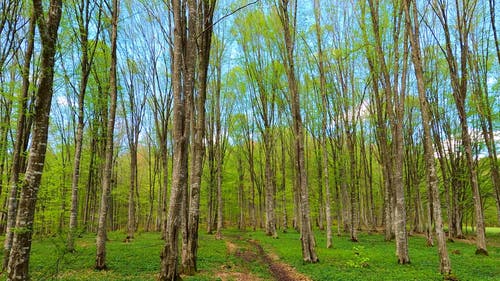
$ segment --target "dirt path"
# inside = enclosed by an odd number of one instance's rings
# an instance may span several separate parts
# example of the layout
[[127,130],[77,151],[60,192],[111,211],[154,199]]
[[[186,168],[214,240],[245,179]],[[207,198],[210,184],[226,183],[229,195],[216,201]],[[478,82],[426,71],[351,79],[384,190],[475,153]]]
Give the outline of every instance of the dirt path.
[[300,273],[294,268],[287,264],[279,261],[279,257],[274,254],[270,254],[266,253],[260,244],[255,240],[249,240],[247,241],[257,249],[260,256],[265,263],[268,264],[270,270],[276,280],[281,281],[312,281],[310,278]]
[[[272,253],[266,253],[258,241],[249,239],[244,239],[240,236],[227,236],[223,238],[226,240],[226,247],[229,254],[241,259],[242,263],[248,264],[256,261],[259,263],[268,267],[269,271],[275,280],[280,281],[311,281],[310,278],[298,272],[294,268],[287,264],[280,261],[278,256]],[[263,279],[251,273],[250,270],[243,265],[235,265],[235,268],[230,269],[224,268],[215,276],[219,277],[222,281],[231,280],[260,281]]]

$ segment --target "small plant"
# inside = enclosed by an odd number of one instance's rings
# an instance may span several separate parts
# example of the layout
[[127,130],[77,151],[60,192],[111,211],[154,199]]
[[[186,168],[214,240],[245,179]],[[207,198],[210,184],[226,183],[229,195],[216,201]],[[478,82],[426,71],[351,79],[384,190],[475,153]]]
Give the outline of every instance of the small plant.
[[370,259],[364,255],[364,247],[362,246],[355,246],[354,248],[353,246],[354,255],[354,259],[350,260],[347,261],[347,265],[350,267],[355,268],[365,268],[369,266],[368,262],[369,262]]

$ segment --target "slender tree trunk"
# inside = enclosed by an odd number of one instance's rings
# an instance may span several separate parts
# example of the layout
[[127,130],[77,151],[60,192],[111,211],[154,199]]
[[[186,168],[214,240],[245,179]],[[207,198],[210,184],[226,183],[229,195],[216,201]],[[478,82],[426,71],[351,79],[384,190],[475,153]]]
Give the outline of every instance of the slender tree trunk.
[[403,125],[404,103],[406,87],[405,88],[407,68],[407,56],[408,52],[407,41],[405,38],[405,48],[403,62],[404,63],[403,70],[401,90],[401,96],[398,98],[396,93],[394,94],[396,107],[392,123],[397,123],[392,126],[394,153],[393,174],[394,180],[395,198],[396,202],[394,216],[397,249],[398,259],[398,263],[403,264],[410,263],[408,252],[408,239],[406,227],[406,213],[404,189],[402,170],[403,164],[403,142]]
[[[90,1],[82,0],[78,5],[74,11],[78,10],[77,19],[79,27],[79,41],[82,54],[80,62],[81,70],[81,76],[78,89],[77,114],[77,128],[75,138],[75,153],[73,161],[72,184],[70,216],[67,243],[67,250],[71,252],[75,251],[74,243],[76,232],[78,225],[78,193],[80,173],[80,166],[83,142],[84,118],[84,103],[87,85],[91,70],[94,53],[97,45],[95,44],[93,49],[89,50],[88,33],[88,27],[90,20],[90,15],[89,11],[90,7]],[[98,35],[100,32],[100,12],[99,15],[96,39],[98,39]]]
[[[480,66],[480,55],[476,44],[474,44],[474,53],[476,58],[473,58],[471,53],[470,63],[473,81],[475,82],[473,86],[473,94],[476,98],[476,106],[478,113],[479,121],[483,138],[488,154],[488,160],[490,167],[490,174],[494,192],[494,197],[497,209],[497,221],[500,226],[500,173],[497,159],[497,155],[492,118],[492,108],[490,104],[490,98],[488,92],[489,92],[487,82],[488,77],[487,66],[488,65]],[[483,75],[481,69],[485,70]],[[488,57],[485,53],[483,57]]]
[[[441,203],[439,197],[439,185],[434,158],[434,148],[432,143],[431,128],[431,115],[426,95],[423,66],[421,56],[419,24],[418,13],[415,1],[409,0],[405,0],[403,3],[406,15],[406,27],[410,37],[410,43],[412,48],[411,57],[414,65],[422,117],[424,153],[428,186],[432,199],[433,211],[440,263],[440,272],[445,276],[451,274],[451,263],[448,254],[446,244],[446,235],[443,228],[443,224],[441,208]],[[412,9],[412,14],[410,14],[410,5]]]
[[370,144],[368,151],[366,149],[366,145],[364,129],[364,125],[362,123],[360,126],[360,151],[363,165],[366,191],[365,197],[366,197],[367,218],[369,231],[376,231],[376,219],[374,207],[373,196],[373,183],[372,160],[372,150]]
[[495,8],[496,1],[494,0],[489,0],[490,16],[490,20],[492,28],[493,38],[494,36],[494,41],[496,52],[498,62],[500,65],[500,40],[499,42],[496,26],[496,19],[495,21],[496,15],[495,17],[496,7]]
[[16,232],[14,232],[13,240],[7,272],[7,280],[29,280],[29,261],[31,246],[35,210],[38,192],[40,185],[45,159],[47,144],[49,121],[49,117],[53,92],[54,63],[58,36],[58,30],[61,17],[62,5],[62,1],[51,0],[47,19],[43,10],[42,1],[34,0],[33,3],[35,17],[38,26],[42,42],[40,73],[36,95],[37,95],[34,112],[34,123],[33,134],[31,140],[31,147],[25,177],[22,183],[22,187],[16,221]]
[[332,216],[330,184],[330,174],[328,156],[328,152],[326,144],[326,140],[328,117],[328,99],[326,93],[326,82],[322,41],[321,22],[321,9],[319,0],[314,0],[314,17],[316,21],[316,39],[318,46],[318,63],[320,95],[321,95],[321,145],[321,163],[323,170],[323,184],[325,187],[325,199],[326,233],[326,248],[332,248]]
[[[387,113],[384,109],[384,103],[382,94],[380,92],[379,83],[373,83],[373,91],[372,98],[375,102],[374,103],[376,118],[376,123],[375,134],[379,152],[379,161],[382,171],[383,193],[383,220],[385,241],[390,241],[393,237],[394,232],[393,225],[393,212],[392,203],[394,195],[393,194],[390,157],[387,126],[386,127]],[[371,75],[375,82],[380,80],[380,76],[375,66],[375,56],[372,51],[367,48],[366,51],[366,56],[371,74]],[[365,24],[361,25],[363,38],[365,44],[369,45],[371,41],[368,39],[368,35]],[[361,16],[366,18],[365,6],[361,6]],[[369,3],[371,7],[374,3],[370,1]]]
[[458,7],[458,2],[456,3],[457,15],[457,23],[459,36],[458,40],[460,44],[460,70],[453,51],[453,45],[450,33],[446,8],[443,2],[434,4],[433,8],[443,28],[445,40],[445,56],[448,64],[453,95],[458,113],[462,135],[462,142],[465,153],[466,162],[469,172],[469,180],[471,185],[474,204],[474,209],[476,224],[476,254],[488,255],[486,244],[485,230],[483,209],[477,172],[474,162],[472,151],[472,144],[465,106],[468,80],[468,70],[467,61],[469,54],[469,29],[471,18],[471,14],[473,14],[475,9],[475,2],[463,8]]
[[317,220],[318,220],[317,224],[320,231],[325,230],[324,224],[325,218],[325,210],[324,203],[323,184],[324,184],[323,177],[323,165],[321,145],[321,135],[318,136],[314,138],[313,142],[314,144],[314,148],[316,164],[317,180],[318,184],[317,203],[317,209],[318,215]]
[[239,154],[238,159],[238,204],[239,208],[238,229],[244,232],[245,228],[245,213],[246,209],[245,200],[245,186],[244,182],[245,174],[243,169],[243,165],[241,157]]
[[16,222],[17,204],[18,190],[20,186],[20,176],[23,172],[25,158],[23,155],[25,139],[29,136],[29,130],[26,129],[27,124],[27,120],[30,78],[29,71],[34,49],[34,39],[36,22],[34,12],[32,12],[30,18],[27,44],[22,71],[22,86],[18,116],[18,121],[16,129],[16,136],[14,144],[12,159],[12,165],[9,184],[10,184],[10,189],[8,197],[8,204],[6,230],[5,229],[6,234],[4,242],[4,256],[2,268],[4,269],[7,267],[14,234],[12,230]]
[[[222,239],[223,217],[223,209],[222,186],[222,175],[223,161],[222,146],[221,117],[220,106],[221,108],[220,99],[220,88],[215,91],[215,147],[216,169],[216,183],[217,191],[216,189],[217,207],[217,214],[216,235],[216,239]],[[220,75],[220,72],[217,73]]]
[[113,150],[114,144],[114,131],[117,101],[117,56],[116,54],[117,44],[119,0],[112,0],[111,21],[112,26],[111,33],[111,59],[109,83],[110,83],[109,93],[110,97],[109,111],[106,138],[105,163],[102,180],[102,186],[101,201],[99,211],[99,216],[96,243],[96,256],[95,269],[100,270],[107,269],[106,258],[107,223],[112,183],[112,178],[113,158],[114,154]]
[[[214,202],[215,177],[215,166],[214,145],[213,138],[209,137],[207,140],[208,165],[209,167],[209,178],[208,183],[209,181],[207,196],[207,234],[212,234],[213,232]],[[207,134],[208,136],[213,136],[213,127]],[[213,126],[213,122],[209,122],[211,128]]]
[[134,238],[134,236],[136,225],[135,219],[136,213],[136,206],[135,193],[137,182],[137,148],[134,143],[129,144],[130,154],[130,176],[128,198],[128,209],[127,232],[127,236],[126,240],[129,241]]
[[347,137],[347,143],[349,158],[349,177],[350,181],[349,190],[350,188],[349,198],[350,202],[349,203],[349,215],[350,221],[349,225],[350,239],[353,242],[358,242],[357,233],[357,227],[359,220],[358,214],[359,206],[359,198],[357,190],[357,186],[356,181],[357,181],[356,168],[357,166],[355,152],[355,146],[354,142],[355,136],[355,126],[352,122],[351,124],[346,124],[346,127],[350,127],[346,133]]
[[[168,179],[169,175],[168,139],[169,133],[168,128],[171,112],[171,107],[172,99],[170,94],[160,92],[160,97],[157,95],[155,83],[153,83],[153,112],[155,116],[155,127],[157,132],[159,147],[162,175],[158,199],[158,208],[157,229],[161,231],[162,240],[165,237],[167,206]],[[159,85],[157,74],[159,73],[155,72],[156,80]],[[162,97],[167,94],[167,99]]]
[[[323,176],[324,183],[325,187],[325,201],[326,223],[327,239],[327,243],[326,247],[331,249],[332,245],[332,231],[331,196],[330,183],[329,172],[329,168],[328,153],[326,143],[326,117],[324,113],[322,124],[322,128],[323,134],[321,141],[322,156]],[[325,100],[323,102],[323,111],[327,109]]]
[[351,209],[350,205],[351,201],[349,200],[348,183],[348,177],[346,169],[345,153],[343,153],[341,149],[339,149],[340,153],[341,153],[339,157],[340,163],[339,171],[340,181],[340,193],[342,213],[342,223],[344,232],[350,232],[350,225],[352,221],[351,216]]
[[172,0],[172,10],[174,18],[173,35],[172,84],[174,99],[173,140],[173,158],[172,185],[166,227],[165,245],[161,254],[161,266],[159,280],[180,280],[178,265],[178,239],[182,218],[186,208],[185,197],[187,192],[188,176],[188,159],[190,132],[191,111],[193,98],[196,58],[196,32],[198,24],[197,4],[195,0],[188,0],[187,4],[180,0]]
[[282,215],[283,217],[283,221],[282,228],[283,226],[283,231],[285,234],[288,230],[288,220],[287,207],[286,186],[286,158],[285,147],[284,136],[282,131],[280,131],[281,147],[281,176],[282,205],[283,211]]
[[[296,175],[300,192],[300,204],[301,226],[302,255],[304,262],[311,263],[315,263],[319,261],[315,249],[315,241],[310,219],[309,199],[304,147],[304,136],[302,119],[300,109],[300,99],[294,66],[295,60],[294,56],[295,36],[296,2],[292,0],[293,8],[289,10],[289,0],[280,0],[278,5],[279,7],[278,13],[279,13],[284,33],[284,38],[286,50],[286,63],[285,67],[287,75],[289,90],[291,95],[290,100],[291,104],[294,138],[295,165]],[[293,13],[292,21],[290,21],[290,12]]]
[[[251,213],[252,227],[253,231],[255,231],[257,227],[257,220],[255,202],[255,174],[253,158],[253,144],[249,144],[251,152],[250,153],[250,162],[249,160],[250,169],[251,187],[252,185],[251,194]],[[247,141],[251,142],[250,140]]]
[[[408,252],[408,241],[406,227],[406,216],[403,179],[402,171],[403,163],[403,124],[404,102],[406,87],[407,57],[408,53],[407,38],[405,35],[404,44],[403,65],[401,81],[401,85],[398,84],[399,72],[399,51],[396,47],[394,54],[394,79],[391,79],[387,65],[381,39],[382,40],[379,23],[379,1],[369,0],[369,5],[373,30],[375,41],[375,50],[380,66],[380,78],[385,95],[386,109],[387,107],[392,138],[390,166],[389,171],[394,192],[394,216],[393,221],[395,229],[396,250],[398,258],[398,263],[403,264],[410,263]],[[394,21],[393,40],[395,45],[398,45],[400,32],[401,13],[398,12],[398,16],[394,16]],[[400,7],[395,7],[395,9],[400,9]]]
[[206,102],[208,69],[210,58],[213,16],[215,5],[215,1],[203,1],[198,8],[202,10],[202,14],[203,20],[197,32],[202,32],[198,45],[199,67],[198,79],[199,83],[199,92],[196,105],[196,112],[192,114],[192,126],[194,126],[194,132],[192,146],[192,157],[190,187],[190,199],[189,203],[187,235],[188,236],[186,250],[183,250],[182,263],[182,273],[189,275],[193,275],[197,270],[198,231],[200,211],[200,191],[205,149],[203,142],[205,137],[206,109],[205,110]]
[[[274,172],[272,167],[272,163],[273,143],[271,129],[269,125],[270,124],[266,124],[264,129],[265,163],[265,203],[266,221],[265,227],[266,235],[271,236],[274,238],[278,237],[276,226],[275,205],[275,199]],[[265,119],[264,123],[269,123]]]

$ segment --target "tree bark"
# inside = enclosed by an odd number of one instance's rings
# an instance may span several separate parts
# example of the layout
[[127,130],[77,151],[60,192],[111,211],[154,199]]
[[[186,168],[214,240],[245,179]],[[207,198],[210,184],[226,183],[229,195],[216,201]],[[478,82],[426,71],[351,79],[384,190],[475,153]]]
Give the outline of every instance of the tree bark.
[[109,81],[110,85],[109,91],[110,99],[106,138],[105,161],[104,170],[102,176],[102,189],[96,241],[96,252],[95,269],[100,270],[107,269],[106,258],[107,223],[112,183],[112,177],[114,141],[114,131],[117,101],[117,40],[119,5],[119,0],[112,0],[111,13],[111,52],[110,56],[111,60]]
[[[97,44],[94,44],[93,49],[89,49],[88,30],[90,19],[90,1],[86,0],[81,0],[75,9],[75,13],[77,13],[77,18],[79,29],[79,40],[81,51],[81,58],[80,62],[81,70],[81,76],[78,89],[77,114],[77,128],[75,138],[75,153],[73,161],[71,202],[69,228],[67,242],[67,250],[71,252],[75,251],[74,241],[78,224],[78,193],[80,173],[80,166],[83,142],[84,118],[84,102],[88,81],[91,71],[92,64]],[[100,13],[99,11],[96,39],[97,39],[100,32]]]
[[138,70],[134,60],[127,60],[128,74],[128,78],[125,83],[125,92],[127,92],[127,98],[121,96],[122,108],[123,108],[126,133],[130,157],[130,175],[129,182],[128,205],[127,235],[126,240],[131,241],[134,237],[138,224],[137,218],[138,210],[139,195],[138,168],[138,156],[139,138],[142,127],[143,117],[144,119],[145,105],[147,96],[144,93],[141,97],[136,91],[136,84],[145,79],[145,77],[140,73],[145,69],[139,69]]
[[30,151],[25,177],[22,183],[22,187],[16,221],[14,236],[7,270],[8,274],[7,280],[29,280],[29,261],[31,246],[31,242],[33,231],[33,223],[38,192],[40,185],[46,154],[50,111],[53,91],[54,64],[58,34],[58,30],[61,17],[62,5],[62,0],[51,0],[47,17],[47,19],[43,10],[42,1],[38,0],[33,0],[34,15],[39,29],[42,43],[40,72],[40,76],[38,82],[34,112],[34,125]]
[[326,244],[327,249],[332,247],[332,226],[331,203],[331,194],[330,187],[329,168],[328,151],[326,147],[328,115],[327,111],[328,109],[328,102],[326,88],[326,80],[324,66],[324,55],[322,47],[321,15],[320,0],[315,0],[314,4],[316,27],[316,37],[318,48],[318,67],[320,83],[321,107],[322,111],[321,132],[321,164],[322,168],[323,184],[325,188],[325,202],[326,224],[326,235],[327,239]]
[[23,172],[24,163],[26,159],[23,155],[26,140],[29,136],[30,131],[27,127],[28,101],[29,97],[30,75],[29,76],[31,62],[33,57],[35,29],[36,25],[34,12],[32,12],[30,18],[27,44],[22,71],[22,85],[19,109],[18,114],[18,122],[16,128],[16,136],[14,144],[12,159],[12,164],[9,185],[10,183],[10,189],[8,197],[8,201],[7,220],[5,232],[6,234],[4,242],[4,255],[2,267],[4,270],[8,266],[10,251],[12,247],[12,243],[14,234],[12,230],[16,222],[18,190],[20,186],[20,176]]
[[[417,86],[422,118],[423,135],[424,153],[428,186],[432,199],[434,221],[438,245],[438,250],[440,261],[440,273],[446,276],[451,274],[451,263],[448,254],[446,244],[446,235],[443,228],[443,224],[441,207],[441,203],[439,197],[439,185],[434,158],[434,148],[432,143],[431,126],[431,116],[426,93],[423,66],[421,56],[420,37],[418,13],[415,1],[409,0],[405,0],[403,3],[406,15],[405,20],[407,31],[409,33],[411,48],[412,46],[411,56],[415,70],[415,74],[417,81]],[[410,6],[412,10],[410,14]]]
[[496,9],[495,7],[496,1],[494,0],[489,0],[490,16],[490,20],[492,28],[493,38],[494,36],[494,41],[496,52],[498,62],[500,65],[500,43],[498,37],[497,31],[495,17],[496,19],[495,14]]
[[488,255],[486,244],[485,229],[483,209],[477,172],[474,162],[472,151],[472,144],[465,106],[468,80],[468,70],[467,61],[469,54],[469,43],[468,45],[471,17],[475,9],[475,4],[469,5],[462,9],[458,5],[458,1],[456,4],[457,14],[458,38],[460,49],[460,58],[458,63],[453,52],[453,42],[452,44],[447,15],[446,8],[443,2],[433,4],[433,8],[443,28],[445,40],[445,55],[449,70],[452,89],[456,107],[458,112],[462,136],[462,141],[465,153],[466,162],[469,172],[469,179],[472,189],[476,227],[476,254]]
[[[494,197],[497,209],[497,221],[500,226],[500,175],[497,156],[492,116],[492,107],[491,107],[487,80],[488,78],[488,72],[486,62],[482,63],[481,55],[477,48],[477,44],[473,44],[473,51],[470,55],[470,61],[472,76],[474,83],[472,92],[476,99],[476,106],[478,113],[479,121],[483,138],[488,154],[488,160],[490,167],[490,175],[494,193]],[[487,58],[487,53],[482,56]]]
[[[215,234],[216,239],[222,239],[223,217],[223,208],[222,185],[222,180],[223,158],[222,143],[221,120],[221,111],[220,88],[220,84],[218,84],[217,88],[215,91],[215,137],[215,149],[216,171],[216,187],[217,209],[216,236]],[[220,79],[221,71],[220,64],[217,67],[217,79]],[[220,83],[220,80],[217,82]]]
[[281,129],[280,133],[281,147],[281,168],[281,185],[282,199],[281,197],[283,211],[282,212],[282,230],[285,234],[288,230],[288,219],[287,206],[286,185],[286,162],[285,143],[283,131]]
[[216,4],[215,1],[203,1],[198,7],[199,13],[203,20],[199,22],[200,26],[199,25],[197,33],[201,32],[198,44],[198,52],[199,62],[198,69],[199,93],[197,99],[195,113],[192,114],[192,120],[193,132],[191,172],[190,185],[190,195],[188,216],[187,239],[187,244],[182,256],[182,273],[189,275],[193,275],[197,270],[198,231],[200,211],[200,197],[201,181],[203,169],[203,163],[205,148],[203,141],[205,137],[206,109],[207,82],[208,74],[208,68],[210,60],[211,41],[213,32],[212,28],[214,9]]
[[[386,124],[387,120],[387,112],[385,112],[384,107],[385,102],[380,91],[379,83],[375,82],[373,85],[373,89],[372,100],[374,100],[373,106],[376,116],[376,121],[377,125],[375,129],[375,137],[377,142],[379,153],[379,161],[382,171],[383,193],[383,219],[385,240],[390,241],[393,237],[394,233],[393,222],[393,205],[392,203],[394,195],[391,173],[390,151],[388,137],[388,132]],[[366,48],[366,56],[371,74],[372,79],[375,81],[380,81],[380,75],[375,65],[375,55],[372,50]],[[365,24],[362,24],[361,27],[364,41],[367,46],[371,45],[368,35]],[[361,17],[366,17],[365,7],[364,4],[361,8]],[[372,0],[369,5],[373,5]]]
[[293,1],[294,6],[291,11],[293,14],[293,20],[290,22],[289,0],[280,0],[278,5],[279,9],[278,11],[281,21],[284,33],[284,38],[286,50],[286,62],[285,66],[290,94],[294,140],[295,169],[299,189],[300,217],[301,218],[300,229],[302,245],[302,255],[304,262],[311,263],[315,263],[319,261],[315,249],[315,242],[310,219],[309,199],[304,147],[304,136],[302,119],[300,109],[300,98],[295,74],[294,57],[296,7],[297,3]]
[[196,0],[188,0],[187,3],[181,0],[172,0],[171,4],[174,19],[173,26],[173,40],[172,86],[174,99],[173,140],[173,159],[172,184],[166,226],[165,246],[162,251],[159,280],[180,280],[178,265],[178,239],[182,218],[185,213],[187,192],[188,176],[188,159],[190,132],[191,110],[193,97],[196,59],[196,32],[198,24],[197,5]]
[[[401,85],[398,85],[399,71],[399,50],[396,48],[394,52],[394,71],[395,79],[391,79],[387,65],[382,45],[379,22],[379,1],[369,0],[369,4],[373,31],[375,40],[375,52],[378,58],[380,66],[380,79],[385,95],[386,108],[388,112],[392,138],[390,164],[389,172],[391,177],[391,182],[394,193],[393,204],[394,202],[394,214],[393,221],[395,229],[396,250],[398,258],[398,263],[403,264],[410,263],[408,252],[408,240],[406,228],[406,216],[402,170],[403,164],[403,121],[405,89],[407,67],[407,57],[408,49],[406,36],[404,42],[403,67],[401,81]],[[399,11],[395,11],[394,23],[393,40],[396,46],[399,41],[400,25],[401,19]],[[398,6],[394,9],[400,9]]]

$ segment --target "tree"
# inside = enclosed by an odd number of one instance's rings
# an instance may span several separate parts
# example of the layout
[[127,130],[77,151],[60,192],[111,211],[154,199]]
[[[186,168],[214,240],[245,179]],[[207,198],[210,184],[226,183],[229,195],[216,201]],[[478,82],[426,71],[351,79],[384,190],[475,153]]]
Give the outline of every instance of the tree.
[[178,251],[178,239],[183,213],[183,208],[187,208],[183,202],[188,182],[188,150],[190,135],[190,126],[192,102],[193,96],[197,48],[196,50],[197,28],[199,20],[197,10],[198,1],[194,0],[171,0],[173,18],[173,46],[172,69],[172,86],[174,99],[173,110],[174,115],[173,124],[173,157],[172,184],[166,226],[165,245],[161,254],[161,261],[160,280],[180,280],[177,263]]
[[490,19],[492,30],[495,47],[497,56],[498,63],[500,64],[500,42],[498,38],[498,33],[497,33],[495,12],[496,12],[495,4],[496,4],[495,0],[488,0],[490,13]]
[[30,126],[28,107],[28,103],[31,98],[29,93],[30,83],[30,66],[33,55],[35,39],[35,29],[36,25],[34,12],[32,10],[29,22],[29,29],[27,37],[27,43],[22,70],[22,84],[21,95],[19,99],[18,119],[16,129],[16,134],[12,156],[12,163],[10,179],[10,189],[8,197],[7,208],[6,236],[4,242],[4,257],[2,267],[3,269],[7,268],[14,234],[12,230],[15,226],[16,221],[18,192],[20,185],[20,176],[26,168],[26,157],[23,155],[26,150],[29,138]]
[[[78,192],[80,175],[80,171],[84,131],[84,118],[85,106],[84,102],[88,83],[100,33],[101,3],[97,3],[86,0],[82,0],[74,3],[75,16],[78,24],[79,35],[77,39],[80,44],[81,58],[80,60],[81,74],[77,92],[75,86],[74,88],[77,93],[77,127],[75,139],[75,153],[73,161],[71,204],[68,236],[67,243],[67,248],[69,252],[74,251],[74,244],[75,234],[78,224]],[[89,42],[89,27],[93,10],[98,9],[97,16],[97,29],[94,41]]]
[[441,48],[446,60],[449,70],[452,92],[459,118],[466,161],[469,174],[469,179],[472,189],[476,227],[476,254],[487,254],[483,209],[477,172],[474,162],[472,151],[472,144],[465,105],[468,86],[468,75],[469,71],[468,67],[469,41],[469,37],[472,21],[472,17],[476,8],[476,1],[470,1],[464,0],[455,4],[458,41],[460,48],[460,53],[458,59],[453,50],[449,21],[446,3],[441,0],[433,3],[432,7],[443,29],[445,42],[445,46]]
[[[125,78],[126,81],[127,98],[122,97],[122,106],[124,115],[126,132],[130,155],[130,175],[129,194],[128,209],[127,240],[133,239],[137,227],[136,216],[136,204],[139,200],[138,163],[138,155],[139,137],[142,127],[147,96],[146,91],[147,86],[143,82],[141,88],[141,81],[145,81],[144,73],[145,69],[141,64],[133,60],[129,59],[127,62],[127,73],[129,77]],[[124,72],[125,77],[127,76]]]
[[310,263],[315,263],[319,261],[315,249],[315,242],[310,219],[309,198],[304,148],[304,135],[302,119],[300,109],[300,98],[298,90],[298,83],[296,79],[295,68],[294,48],[295,44],[296,20],[297,2],[292,0],[292,6],[291,10],[289,0],[281,0],[277,3],[278,13],[282,24],[285,46],[285,66],[288,82],[292,115],[293,130],[294,136],[295,174],[300,196],[300,213],[301,223],[300,228],[302,247],[302,256],[304,261]]
[[[392,200],[394,196],[393,193],[391,171],[390,152],[389,135],[389,131],[386,125],[388,116],[384,106],[385,100],[378,81],[379,77],[376,60],[376,56],[375,51],[371,48],[365,47],[366,58],[369,66],[371,80],[373,80],[372,85],[373,90],[370,98],[372,101],[370,104],[370,111],[375,121],[375,137],[378,148],[378,161],[381,165],[383,180],[383,215],[385,240],[390,241],[393,237],[394,232],[393,223],[393,207]],[[362,31],[363,41],[368,47],[372,38],[368,36],[367,23],[361,22],[360,26]],[[366,17],[366,5],[361,3],[360,16],[362,19]]]
[[[216,239],[222,239],[223,218],[223,201],[222,188],[223,170],[225,151],[224,141],[222,129],[221,106],[222,108],[221,101],[221,57],[218,55],[216,59],[215,72],[216,79],[213,94],[215,99],[212,101],[213,107],[213,120],[215,123],[215,134],[211,136],[215,139],[215,151],[216,173],[216,187],[217,209],[216,218],[217,216],[216,225]],[[221,46],[221,53],[222,55],[223,48]]]
[[96,244],[96,259],[95,268],[98,270],[103,270],[107,268],[106,261],[107,222],[110,199],[112,180],[114,138],[114,131],[117,101],[117,42],[118,26],[119,0],[113,0],[110,7],[111,17],[111,51],[110,56],[111,62],[110,66],[109,89],[110,102],[106,137],[105,163],[102,181],[102,188],[98,225]]
[[[483,34],[472,35],[472,48],[469,60],[471,67],[471,76],[473,85],[472,96],[476,106],[483,138],[488,154],[488,160],[490,167],[490,174],[493,187],[495,201],[497,209],[497,221],[500,225],[500,172],[497,157],[496,143],[494,136],[494,131],[492,113],[492,104],[488,85],[489,65],[490,65],[488,57],[489,52],[488,45],[481,44],[484,49],[479,51],[480,45],[477,38]],[[500,63],[500,49],[496,32],[495,15],[493,10],[495,6],[494,2],[490,0],[490,7],[491,23],[495,46],[497,53],[498,62]],[[478,32],[484,32],[483,30]]]
[[[277,62],[275,58],[274,49],[279,42],[275,42],[275,38],[271,36],[273,29],[273,25],[276,21],[273,13],[268,15],[259,11],[255,11],[248,14],[248,16],[236,22],[237,27],[238,41],[243,52],[244,60],[244,67],[248,83],[251,87],[249,92],[252,109],[256,118],[257,127],[263,140],[264,164],[264,175],[265,227],[266,235],[277,238],[275,205],[276,197],[276,172],[273,168],[273,163],[276,140],[274,129],[276,121],[277,94],[278,86]],[[258,22],[262,26],[262,30],[257,30],[248,28],[248,22]],[[262,51],[262,45],[265,45],[267,51]]]
[[33,3],[34,14],[40,34],[42,46],[40,68],[40,76],[37,87],[36,98],[34,112],[34,121],[33,134],[31,138],[31,145],[25,177],[22,183],[15,228],[11,252],[7,270],[8,274],[8,280],[29,280],[29,261],[31,246],[31,239],[33,232],[33,223],[38,191],[44,166],[48,135],[49,118],[53,89],[54,65],[59,25],[61,17],[62,5],[62,0],[51,0],[48,14],[46,16],[43,10],[42,1],[38,0],[34,0]]
[[433,212],[435,225],[435,229],[438,242],[438,249],[440,260],[440,271],[443,275],[447,276],[451,274],[451,265],[446,246],[446,235],[443,228],[443,224],[440,199],[439,194],[439,184],[434,159],[435,152],[432,142],[431,129],[431,116],[426,93],[420,43],[419,39],[420,35],[420,31],[416,1],[406,0],[403,3],[405,14],[406,31],[409,33],[410,43],[412,48],[411,53],[412,60],[415,70],[415,74],[417,81],[417,87],[420,105],[422,120],[424,149],[427,181],[428,187],[432,200]]
[[195,103],[195,108],[190,121],[193,128],[192,155],[190,186],[190,193],[188,211],[188,217],[184,219],[187,223],[186,235],[187,237],[187,244],[183,245],[182,266],[182,273],[190,275],[194,274],[197,270],[198,231],[200,212],[200,193],[203,168],[203,162],[205,151],[203,141],[205,137],[206,111],[205,107],[206,103],[208,72],[212,39],[213,27],[213,17],[216,4],[216,0],[207,0],[201,2],[198,7],[198,11],[201,18],[197,29],[198,37],[198,55],[199,59],[198,66],[198,79],[199,83],[198,92],[198,96]]
[[315,0],[314,3],[316,27],[316,34],[318,49],[318,67],[320,84],[321,106],[321,155],[322,163],[321,163],[323,171],[322,173],[325,187],[325,203],[327,239],[327,248],[332,248],[332,228],[331,205],[330,199],[331,199],[330,185],[328,152],[326,144],[327,136],[328,111],[329,106],[327,96],[326,82],[324,62],[324,55],[322,47],[321,11],[320,2],[319,0]]
[[[393,2],[394,33],[392,35],[393,42],[396,47],[393,55],[394,65],[392,71],[395,78],[391,79],[390,74],[382,44],[382,36],[380,28],[379,1],[369,0],[369,7],[370,11],[373,35],[375,40],[375,53],[378,59],[377,63],[380,68],[380,73],[375,73],[377,79],[374,83],[381,83],[384,92],[386,105],[391,132],[392,141],[391,145],[390,156],[386,156],[384,160],[389,161],[389,175],[391,178],[391,188],[394,193],[394,212],[393,219],[396,241],[396,250],[398,258],[398,263],[403,264],[410,263],[408,252],[408,240],[406,228],[406,216],[404,190],[402,173],[403,161],[403,124],[404,102],[405,99],[408,49],[407,36],[404,37],[403,44],[404,51],[402,61],[404,67],[400,70],[400,58],[399,47],[402,17],[401,15],[402,9],[398,4],[398,0]],[[398,76],[401,70],[401,78]]]

